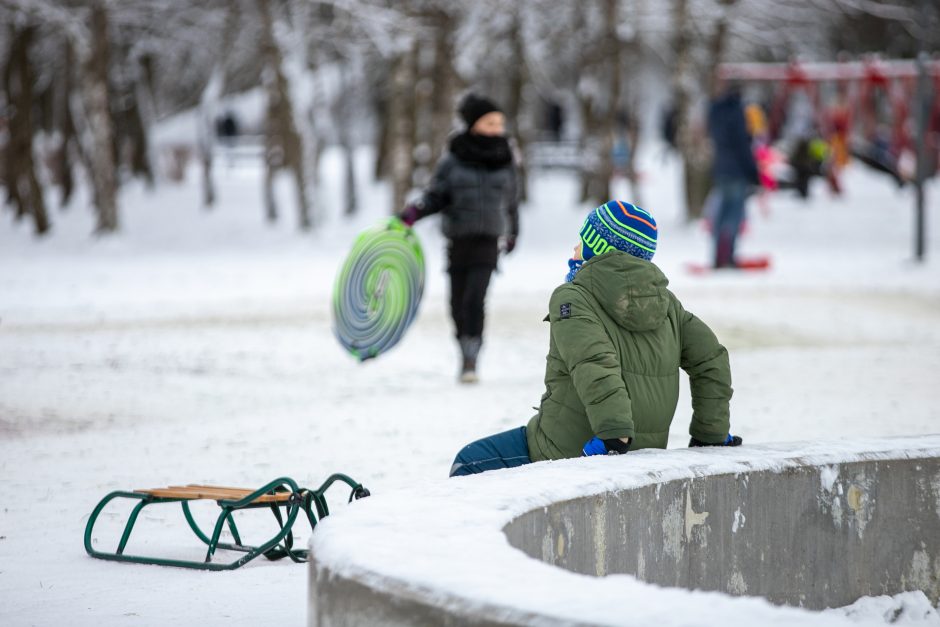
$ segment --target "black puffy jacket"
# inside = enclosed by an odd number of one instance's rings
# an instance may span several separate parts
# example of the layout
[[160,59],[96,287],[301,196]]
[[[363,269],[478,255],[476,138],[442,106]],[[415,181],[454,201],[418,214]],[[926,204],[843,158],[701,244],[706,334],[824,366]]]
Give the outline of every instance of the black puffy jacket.
[[420,217],[438,213],[442,213],[442,231],[449,240],[480,236],[493,237],[506,236],[517,237],[519,232],[517,175],[512,160],[500,165],[482,160],[473,161],[457,156],[452,142],[451,150],[442,157],[437,166],[430,184],[425,191],[419,207]]

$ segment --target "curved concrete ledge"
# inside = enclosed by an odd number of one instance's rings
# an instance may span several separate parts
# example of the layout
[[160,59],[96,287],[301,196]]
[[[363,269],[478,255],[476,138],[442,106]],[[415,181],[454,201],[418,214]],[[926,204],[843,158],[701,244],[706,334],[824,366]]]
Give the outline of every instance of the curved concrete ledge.
[[935,605],[940,597],[940,435],[918,437],[662,451],[641,451],[625,456],[551,462],[461,479],[434,481],[418,489],[370,497],[325,519],[312,538],[309,625],[426,625],[721,624],[859,625],[841,616],[772,604],[781,603],[815,609],[843,606],[863,596],[922,590]]

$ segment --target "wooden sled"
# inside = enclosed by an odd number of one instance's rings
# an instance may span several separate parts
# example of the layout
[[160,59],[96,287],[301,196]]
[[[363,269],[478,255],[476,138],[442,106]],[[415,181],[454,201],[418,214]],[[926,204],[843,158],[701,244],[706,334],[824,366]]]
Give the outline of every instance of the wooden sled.
[[[338,480],[351,488],[349,501],[370,495],[368,490],[347,476],[338,473],[332,475],[316,490],[301,488],[289,477],[280,477],[255,490],[217,486],[194,485],[112,492],[103,498],[93,510],[85,529],[84,544],[86,552],[93,557],[107,560],[211,570],[234,570],[262,554],[271,561],[287,557],[298,563],[307,561],[308,550],[293,548],[292,528],[301,511],[305,514],[312,530],[316,527],[318,520],[330,514],[324,493]],[[125,554],[124,551],[140,513],[146,506],[165,503],[180,503],[186,521],[193,532],[208,548],[204,561],[194,561]],[[95,524],[104,507],[111,501],[120,498],[139,501],[129,516],[121,538],[114,552],[98,551],[92,547],[92,537]],[[258,546],[249,546],[242,543],[233,515],[236,510],[267,508],[272,511],[280,530],[268,541]],[[189,502],[200,499],[214,500],[221,510],[211,534],[207,536],[196,522],[191,512]],[[213,557],[217,549],[241,552],[243,556],[230,563],[212,562]],[[219,538],[226,525],[231,533],[234,543],[222,543]]]

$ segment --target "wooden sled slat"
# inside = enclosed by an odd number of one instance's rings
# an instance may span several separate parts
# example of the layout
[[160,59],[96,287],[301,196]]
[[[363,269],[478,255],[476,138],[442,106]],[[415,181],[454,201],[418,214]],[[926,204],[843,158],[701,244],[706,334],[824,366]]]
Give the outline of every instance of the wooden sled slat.
[[[156,497],[171,499],[186,499],[195,500],[200,499],[223,500],[240,500],[250,495],[254,490],[239,488],[228,488],[216,486],[188,485],[190,486],[172,486],[165,488],[136,489],[135,492],[146,494]],[[288,501],[291,495],[288,491],[276,494],[266,494],[254,499],[251,503],[271,503]]]

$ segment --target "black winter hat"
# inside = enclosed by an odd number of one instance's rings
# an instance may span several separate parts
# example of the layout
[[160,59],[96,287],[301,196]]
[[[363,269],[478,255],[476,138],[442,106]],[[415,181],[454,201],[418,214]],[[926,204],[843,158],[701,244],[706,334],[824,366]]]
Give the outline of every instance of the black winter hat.
[[477,96],[471,93],[466,96],[461,102],[458,108],[458,112],[466,124],[468,129],[472,127],[478,119],[487,114],[493,112],[502,112],[500,108],[490,100],[484,97]]

